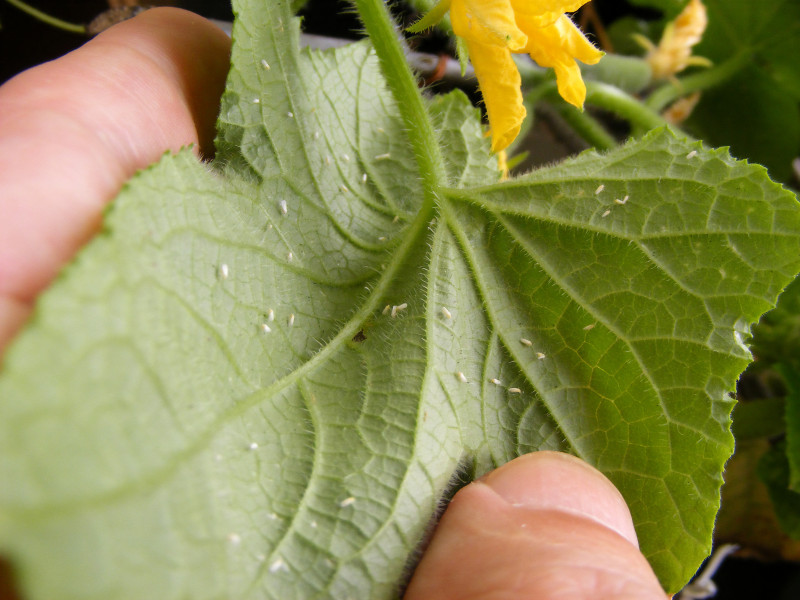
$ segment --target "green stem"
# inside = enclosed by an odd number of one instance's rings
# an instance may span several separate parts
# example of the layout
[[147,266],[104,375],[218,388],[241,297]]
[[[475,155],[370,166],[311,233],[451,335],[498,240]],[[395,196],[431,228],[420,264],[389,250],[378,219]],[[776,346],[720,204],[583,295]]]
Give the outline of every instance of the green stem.
[[677,99],[688,94],[713,87],[722,83],[740,71],[751,59],[753,54],[748,50],[743,50],[721,64],[685,77],[673,82],[664,85],[653,92],[645,102],[646,106],[656,112],[660,112],[666,107]]
[[39,20],[52,26],[69,32],[81,34],[86,34],[86,27],[82,25],[70,23],[51,16],[28,5],[20,0],[5,0],[10,4]]
[[588,143],[598,149],[603,150],[609,150],[616,147],[618,144],[615,138],[607,132],[599,122],[593,117],[587,113],[579,110],[573,106],[565,103],[559,103],[554,106],[558,113],[564,120],[576,132]]
[[[586,103],[607,110],[624,119],[628,120],[635,129],[649,130],[668,124],[665,120],[658,114],[645,106],[638,100],[614,86],[600,82],[592,81],[586,81],[587,90]],[[544,99],[554,99],[559,98],[556,81],[550,81],[535,89],[529,96],[530,101],[535,102]],[[587,139],[591,143],[595,143],[591,140]],[[598,138],[599,142],[604,143]]]
[[636,128],[651,130],[666,125],[666,121],[656,112],[644,105],[637,99],[614,86],[599,82],[586,82],[587,90],[587,103],[607,110],[622,118],[626,119]]
[[402,118],[417,162],[425,193],[425,198],[420,212],[426,213],[433,208],[438,188],[446,182],[446,171],[437,136],[414,75],[409,67],[393,20],[383,0],[352,0],[356,6],[379,59],[384,76],[393,95]]

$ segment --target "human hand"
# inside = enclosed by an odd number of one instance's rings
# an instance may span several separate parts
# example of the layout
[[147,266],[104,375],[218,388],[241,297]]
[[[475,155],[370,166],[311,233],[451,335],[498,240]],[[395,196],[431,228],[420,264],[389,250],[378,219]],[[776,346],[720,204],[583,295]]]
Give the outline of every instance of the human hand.
[[[192,14],[172,9],[155,9],[115,27],[68,56],[26,72],[0,88],[0,286],[0,352],[27,317],[37,294],[46,287],[66,261],[98,230],[103,208],[135,171],[156,161],[164,151],[195,143],[201,153],[211,153],[216,115],[228,65],[229,40],[208,22]],[[606,598],[665,599],[656,578],[638,549],[627,507],[616,489],[599,473],[576,459],[555,453],[537,453],[517,459],[460,491],[448,508],[409,586],[405,600],[535,598],[540,600]]]
[[175,9],[154,9],[105,32],[73,53],[20,74],[0,88],[0,354],[31,312],[36,295],[51,282],[61,268],[99,228],[103,209],[135,171],[156,162],[164,152],[194,143],[201,153],[212,153],[216,118],[229,64],[230,39],[215,26],[197,15]]
[[448,506],[416,570],[404,600],[499,600],[503,599],[570,600],[663,600],[667,598],[649,565],[639,550],[629,511],[621,495],[605,476],[584,462],[570,455],[553,452],[537,452],[519,457],[460,490]]

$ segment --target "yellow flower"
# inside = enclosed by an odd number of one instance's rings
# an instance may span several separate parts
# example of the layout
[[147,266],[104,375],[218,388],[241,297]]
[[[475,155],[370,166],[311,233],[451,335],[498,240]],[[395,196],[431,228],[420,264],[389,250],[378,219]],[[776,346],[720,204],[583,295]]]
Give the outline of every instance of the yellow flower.
[[465,41],[487,109],[492,137],[492,150],[496,152],[504,149],[516,138],[526,113],[522,101],[520,76],[512,57],[512,53],[527,53],[541,66],[554,68],[560,95],[570,103],[582,109],[586,91],[576,59],[588,64],[596,64],[604,54],[588,41],[565,13],[577,10],[589,0],[440,0],[436,7],[410,30],[420,31],[437,23],[449,8],[454,32]]
[[668,23],[657,47],[648,39],[640,34],[633,34],[634,39],[648,51],[646,59],[651,66],[654,79],[668,79],[689,66],[711,66],[711,62],[706,58],[692,55],[692,47],[700,42],[707,25],[707,14],[706,9],[701,0],[690,0],[686,7],[673,22]]

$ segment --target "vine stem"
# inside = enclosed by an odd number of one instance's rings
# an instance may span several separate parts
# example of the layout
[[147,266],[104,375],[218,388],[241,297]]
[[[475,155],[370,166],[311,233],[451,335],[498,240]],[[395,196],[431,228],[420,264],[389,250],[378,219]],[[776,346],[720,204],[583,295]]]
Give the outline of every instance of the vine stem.
[[668,124],[657,112],[644,105],[638,100],[615,86],[595,81],[586,82],[587,92],[587,102],[593,105],[610,111],[617,115],[630,121],[634,127],[650,130]]
[[576,132],[589,144],[600,150],[609,150],[616,147],[618,144],[615,138],[609,134],[597,120],[586,112],[581,111],[569,104],[563,103],[553,106],[558,113],[572,128]]
[[10,4],[39,20],[52,26],[69,32],[81,34],[86,34],[86,27],[82,25],[70,23],[49,15],[19,0],[5,0]]
[[[649,130],[668,124],[665,120],[657,113],[643,104],[638,100],[615,86],[595,81],[586,81],[587,90],[586,103],[609,111],[620,117],[629,121],[635,129]],[[527,98],[533,103],[546,98],[559,98],[556,81],[549,81],[534,90]],[[597,139],[587,139],[590,143],[603,145],[605,141],[598,137]]]
[[739,72],[752,59],[752,53],[748,50],[743,50],[721,64],[688,76],[660,87],[652,93],[646,101],[646,106],[655,112],[659,112],[678,98],[692,93],[696,91],[701,91],[720,84]]
[[409,66],[394,22],[383,0],[352,0],[357,9],[379,59],[384,76],[393,95],[402,118],[416,159],[425,192],[425,196],[421,212],[426,213],[433,209],[437,192],[440,186],[446,183],[446,170],[437,135],[418,86],[416,79]]

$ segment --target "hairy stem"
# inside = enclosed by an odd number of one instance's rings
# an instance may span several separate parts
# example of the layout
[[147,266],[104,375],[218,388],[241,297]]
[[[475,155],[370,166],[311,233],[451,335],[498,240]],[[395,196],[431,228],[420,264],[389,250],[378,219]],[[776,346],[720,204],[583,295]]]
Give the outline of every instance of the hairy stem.
[[421,212],[426,212],[434,206],[437,189],[446,182],[446,173],[438,139],[415,77],[408,65],[396,26],[383,0],[353,0],[372,42],[379,59],[382,70],[394,97],[408,134],[426,193]]
[[[647,131],[668,124],[660,115],[644,105],[638,100],[615,86],[595,81],[587,81],[586,86],[587,90],[586,103],[607,110],[620,117],[629,121],[634,129]],[[558,93],[556,81],[550,81],[538,87],[529,95],[528,100],[534,103],[543,99],[558,99]],[[597,136],[595,140],[586,138],[589,142],[601,148],[610,141]],[[588,125],[584,120],[578,123],[578,127],[584,127]],[[595,135],[597,131],[590,132],[587,128],[584,133]],[[583,131],[578,132],[583,135]]]

